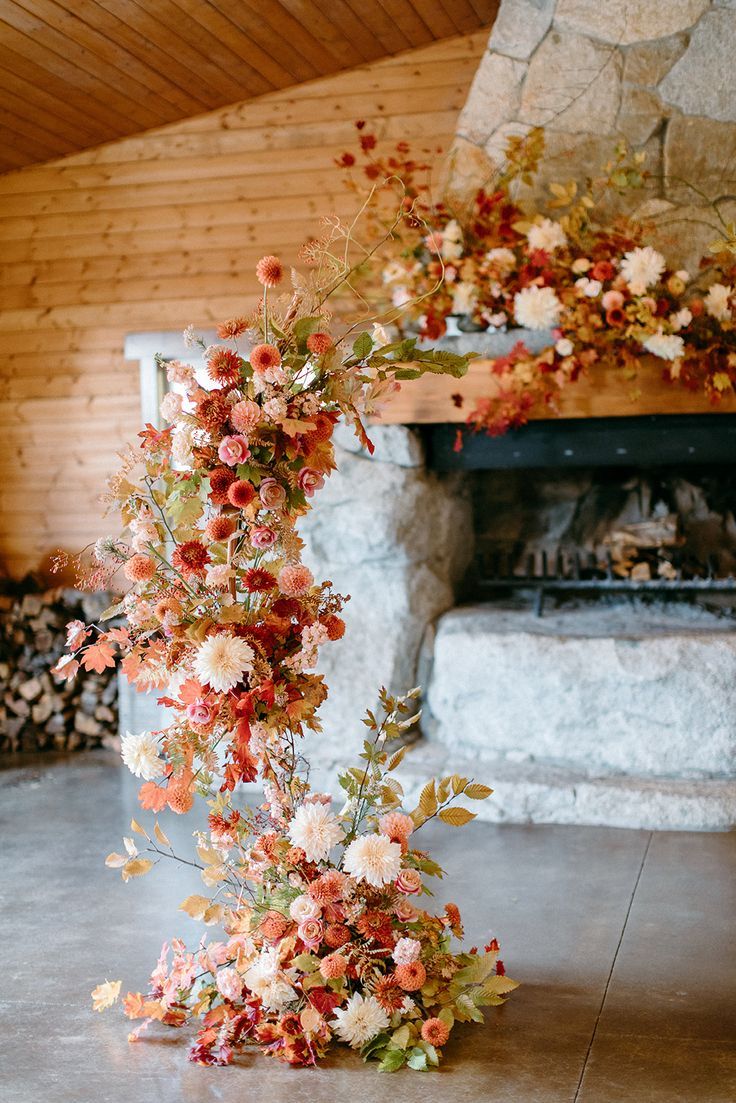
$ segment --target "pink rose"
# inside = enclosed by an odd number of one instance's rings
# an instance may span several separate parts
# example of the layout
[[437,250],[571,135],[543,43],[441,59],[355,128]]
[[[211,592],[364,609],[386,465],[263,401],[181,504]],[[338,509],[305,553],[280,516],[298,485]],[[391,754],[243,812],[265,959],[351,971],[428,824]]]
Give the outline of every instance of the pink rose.
[[282,508],[286,500],[286,492],[284,487],[274,478],[268,477],[261,482],[259,489],[259,495],[263,507],[269,510],[276,510]]
[[298,478],[298,485],[307,497],[311,497],[318,490],[324,486],[324,476],[319,472],[314,469],[307,467],[301,469]]
[[398,875],[394,883],[397,890],[407,895],[413,895],[420,892],[422,885],[421,876],[417,870],[411,869],[402,869]]
[[316,918],[308,918],[301,922],[298,927],[298,933],[299,937],[305,944],[311,948],[316,948],[321,943],[323,935],[323,925],[321,920]]
[[410,903],[408,899],[403,899],[396,903],[394,907],[394,913],[397,919],[401,922],[407,923],[415,921],[418,916],[418,912],[414,905]]
[[604,293],[601,300],[603,308],[607,311],[611,309],[620,308],[624,302],[624,296],[620,291],[614,290],[609,290]]
[[221,441],[218,450],[218,456],[222,462],[231,466],[235,466],[246,461],[251,455],[247,440],[244,436],[240,435],[234,436],[226,436]]
[[200,699],[186,706],[186,715],[190,722],[196,725],[204,726],[208,724],[212,717],[212,711],[209,705],[204,701]]
[[264,526],[257,526],[250,531],[250,542],[253,547],[260,550],[270,548],[276,542],[277,536],[275,532],[269,528]]

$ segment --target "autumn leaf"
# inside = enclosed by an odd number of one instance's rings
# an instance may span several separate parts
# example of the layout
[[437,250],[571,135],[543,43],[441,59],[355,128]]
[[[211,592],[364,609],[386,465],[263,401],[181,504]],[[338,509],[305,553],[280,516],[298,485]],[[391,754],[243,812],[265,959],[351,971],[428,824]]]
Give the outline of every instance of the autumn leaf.
[[128,857],[112,851],[105,859],[105,865],[110,868],[120,868],[128,861]]
[[144,783],[140,788],[138,794],[139,803],[144,810],[151,810],[155,813],[159,813],[165,806],[167,802],[167,789],[156,785],[155,782],[150,781]]
[[93,1004],[93,1010],[100,1012],[112,1006],[118,999],[121,986],[120,980],[110,982],[105,979],[105,982],[97,986],[91,993]]
[[194,894],[189,896],[180,904],[179,909],[184,911],[192,918],[196,920],[201,920],[211,904],[211,900],[207,897],[198,894]]
[[144,875],[148,873],[153,866],[153,862],[149,859],[137,857],[127,862],[121,869],[121,873],[123,880],[127,882],[130,878]]
[[62,655],[54,667],[51,668],[51,672],[56,678],[71,681],[76,675],[79,669],[79,662],[68,655]]
[[154,825],[154,834],[157,841],[163,846],[171,848],[171,844],[168,838],[160,827],[157,821]]
[[464,796],[477,800],[483,800],[490,796],[493,792],[491,788],[481,783],[471,783],[464,788]]
[[89,646],[85,649],[81,659],[81,664],[85,670],[101,673],[106,669],[115,665],[115,660],[113,646],[104,640],[102,640],[97,643]]
[[442,809],[439,813],[439,818],[444,822],[452,826],[459,827],[469,822],[477,815],[464,808],[457,806],[448,808]]

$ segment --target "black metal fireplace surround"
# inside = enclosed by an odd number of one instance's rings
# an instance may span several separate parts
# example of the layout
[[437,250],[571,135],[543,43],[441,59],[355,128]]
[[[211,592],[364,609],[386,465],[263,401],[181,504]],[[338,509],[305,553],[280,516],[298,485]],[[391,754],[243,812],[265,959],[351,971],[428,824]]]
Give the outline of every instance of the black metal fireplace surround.
[[[585,468],[672,471],[685,476],[717,466],[724,476],[723,494],[732,513],[736,514],[736,415],[716,414],[539,420],[499,438],[464,431],[462,449],[456,450],[457,425],[442,424],[423,427],[429,468],[439,472],[513,472],[558,469],[563,477],[573,469]],[[622,598],[626,596],[658,600],[706,600],[717,595],[719,611],[733,615],[736,604],[736,577],[731,556],[703,553],[700,560],[675,548],[668,552],[669,577],[640,578],[618,577],[610,551],[596,553],[568,547],[543,547],[532,553],[519,546],[488,546],[480,540],[477,557],[464,587],[463,599],[487,599],[521,591],[531,594],[536,612],[541,615],[546,597]]]

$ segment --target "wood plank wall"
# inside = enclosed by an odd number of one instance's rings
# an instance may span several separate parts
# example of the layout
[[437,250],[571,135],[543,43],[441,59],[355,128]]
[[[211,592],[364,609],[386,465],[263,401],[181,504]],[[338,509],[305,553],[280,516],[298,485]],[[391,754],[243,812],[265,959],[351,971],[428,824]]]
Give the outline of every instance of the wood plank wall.
[[207,324],[252,308],[258,293],[251,269],[263,252],[278,252],[286,262],[296,262],[299,248],[325,212],[349,213],[355,203],[344,191],[332,161],[354,142],[354,120],[364,117],[386,141],[406,138],[448,145],[486,42],[487,32],[457,38],[339,75],[222,109],[0,178],[0,460],[4,476],[0,493],[0,572],[16,577],[42,566],[54,548],[78,549],[108,531],[98,500],[106,474],[116,467],[116,451],[139,430],[140,408],[137,367],[122,358],[125,333]]

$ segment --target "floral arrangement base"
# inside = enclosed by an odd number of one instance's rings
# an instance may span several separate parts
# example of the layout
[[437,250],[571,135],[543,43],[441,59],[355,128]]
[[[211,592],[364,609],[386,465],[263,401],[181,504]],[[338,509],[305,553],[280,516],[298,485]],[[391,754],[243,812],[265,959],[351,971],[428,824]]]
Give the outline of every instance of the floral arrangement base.
[[[178,938],[164,945],[146,993],[129,992],[121,1002],[137,1037],[153,1021],[172,1027],[200,1023],[189,1057],[202,1065],[225,1065],[247,1044],[291,1065],[315,1065],[335,1039],[380,1062],[382,1070],[435,1068],[455,1022],[483,1021],[482,1008],[499,1003],[517,984],[505,976],[494,940],[481,952],[452,949],[463,928],[455,904],[434,915],[421,906],[441,869],[415,841],[423,825],[436,817],[455,828],[474,818],[462,802],[486,799],[492,790],[471,778],[454,775],[426,783],[416,808],[404,810],[402,789],[394,774],[406,748],[390,749],[416,720],[417,689],[400,698],[381,692],[381,713],[364,717],[367,733],[357,764],[340,776],[345,805],[335,812],[327,795],[312,791],[300,743],[321,731],[317,711],[328,692],[316,668],[319,649],[344,634],[343,599],[328,582],[318,583],[300,559],[302,544],[295,526],[334,467],[333,429],[344,416],[370,448],[360,417],[405,380],[431,370],[462,375],[467,359],[417,348],[413,340],[389,343],[379,329],[359,333],[351,343],[332,337],[324,303],[354,270],[346,260],[351,232],[332,222],[308,277],[293,275],[294,293],[274,310],[267,298],[285,275],[278,257],[264,257],[256,268],[264,299],[253,319],[234,318],[218,326],[219,343],[205,348],[206,378],[201,382],[192,366],[176,361],[165,365],[172,388],[161,404],[167,428],[146,427],[110,485],[110,501],[122,511],[123,532],[97,543],[87,584],[106,587],[121,569],[131,588],[106,616],[126,615],[127,627],[99,628],[76,621],[68,626],[68,652],[55,667],[56,676],[72,679],[79,668],[103,671],[121,658],[126,677],[141,690],[156,688],[175,718],[165,730],[124,735],[122,760],[142,782],[138,798],[144,811],[187,814],[197,796],[208,803],[208,830],[195,833],[195,857],[176,855],[157,817],[149,827],[133,821],[122,851],[106,858],[126,881],[146,875],[162,860],[184,861],[200,870],[205,893],[189,896],[180,907],[219,934],[188,949]],[[95,1009],[104,1010],[120,999],[121,981],[105,981],[92,992]],[[238,800],[240,783],[260,781],[264,802],[254,808]]]

